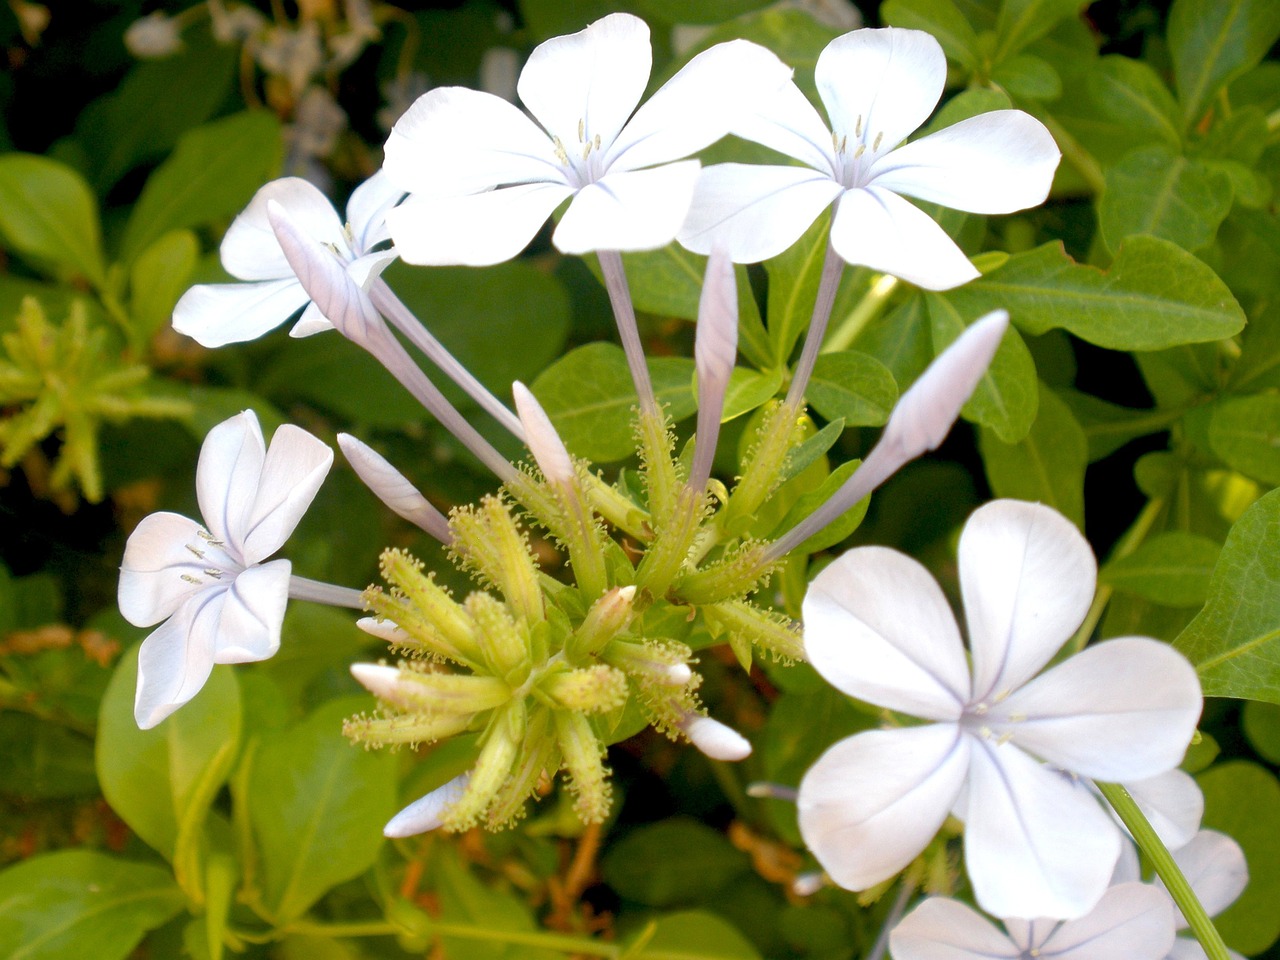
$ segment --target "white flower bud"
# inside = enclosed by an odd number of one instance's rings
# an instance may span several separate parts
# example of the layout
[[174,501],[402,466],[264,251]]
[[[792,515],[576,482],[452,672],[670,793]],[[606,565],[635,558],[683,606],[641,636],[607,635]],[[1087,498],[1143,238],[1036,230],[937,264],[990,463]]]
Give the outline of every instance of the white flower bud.
[[725,761],[740,761],[750,755],[752,751],[751,745],[743,736],[727,726],[711,718],[691,713],[679,726],[698,750],[713,759]]
[[569,454],[551,421],[534,396],[523,383],[516,381],[512,386],[517,412],[526,432],[526,443],[548,482],[558,487],[572,489],[576,483],[576,473]]
[[407,806],[393,817],[385,826],[383,832],[384,836],[395,839],[408,837],[436,829],[442,825],[445,814],[464,794],[471,779],[468,772],[453,779]]
[[446,545],[453,540],[447,520],[409,481],[384,458],[368,446],[349,434],[339,433],[337,438],[340,449],[359,477],[372,492],[391,510]]

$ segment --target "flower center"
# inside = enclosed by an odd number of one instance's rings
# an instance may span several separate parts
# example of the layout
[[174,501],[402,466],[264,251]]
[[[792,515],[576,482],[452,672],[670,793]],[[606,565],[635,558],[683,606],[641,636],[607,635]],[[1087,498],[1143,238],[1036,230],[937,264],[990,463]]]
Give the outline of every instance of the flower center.
[[224,541],[218,540],[204,528],[198,528],[196,542],[185,544],[185,548],[195,559],[194,563],[187,565],[179,576],[184,581],[192,585],[208,586],[221,581],[231,581],[245,568],[226,553]]
[[863,118],[860,114],[856,119],[852,143],[848,134],[837,131],[832,133],[833,150],[837,161],[837,178],[842,185],[850,189],[865,186],[870,180],[868,173],[871,165],[878,156],[881,148],[884,144],[884,131],[877,131],[872,137],[872,131],[864,126]]
[[1009,742],[1015,735],[1017,725],[1027,719],[1026,714],[1019,712],[1008,712],[998,708],[1012,692],[1009,688],[992,695],[967,706],[961,717],[961,727],[972,735],[984,740],[994,741],[999,745]]
[[598,179],[602,174],[602,138],[598,133],[591,136],[584,118],[580,118],[578,122],[576,144],[567,145],[558,135],[552,137],[556,158],[569,174],[574,187],[580,188]]

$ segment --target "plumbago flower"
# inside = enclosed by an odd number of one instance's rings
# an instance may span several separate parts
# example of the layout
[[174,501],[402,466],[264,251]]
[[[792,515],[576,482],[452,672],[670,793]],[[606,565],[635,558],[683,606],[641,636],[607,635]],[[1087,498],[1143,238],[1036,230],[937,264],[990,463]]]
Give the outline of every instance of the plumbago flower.
[[215,665],[269,659],[279,648],[284,611],[291,587],[291,563],[285,559],[263,562],[284,544],[318,491],[334,458],[331,449],[295,425],[280,426],[267,449],[255,413],[247,410],[210,430],[202,447],[196,471],[197,496],[204,523],[164,511],[146,517],[129,537],[123,557],[118,592],[119,608],[126,619],[138,627],[164,622],[144,640],[139,655],[135,718],[141,729],[153,727],[197,694]]
[[329,200],[311,183],[296,177],[277,179],[260,188],[247,208],[232,223],[219,249],[224,269],[244,283],[197,285],[189,289],[174,307],[173,328],[209,348],[254,339],[273,329],[302,307],[307,306],[291,332],[293,336],[305,336],[329,329],[332,325],[303,288],[277,240],[268,216],[268,203],[279,203],[307,235],[328,247],[341,262],[357,285],[366,289],[396,257],[394,249],[372,250],[388,237],[385,213],[404,194],[379,172],[354,191],[347,206],[348,225],[344,225]]
[[1048,507],[1002,499],[973,513],[960,538],[959,563],[971,662],[942,591],[920,564],[893,550],[871,546],[848,551],[816,577],[803,603],[806,651],[815,669],[844,693],[929,723],[862,733],[833,745],[806,774],[799,788],[799,825],[806,842],[837,884],[862,890],[893,876],[921,852],[950,813],[965,821],[965,862],[978,904],[994,916],[1078,918],[1089,912],[1104,893],[1120,852],[1121,832],[1095,799],[1072,781],[1077,776],[1113,781],[1140,780],[1170,770],[1180,762],[1201,710],[1200,687],[1193,667],[1168,645],[1139,636],[1113,640],[1088,649],[1035,677],[1083,620],[1094,594],[1097,565],[1087,543],[1071,523]]
[[649,77],[652,59],[648,27],[635,16],[613,13],[573,35],[552,38],[535,48],[520,75],[516,91],[534,120],[500,97],[460,87],[441,87],[422,95],[396,124],[386,144],[384,168],[391,180],[412,196],[387,217],[400,255],[409,263],[489,265],[518,255],[561,201],[574,197],[552,236],[557,249],[569,254],[654,249],[672,241],[686,216],[699,173],[698,161],[675,162],[721,138],[755,101],[781,87],[791,73],[773,53],[745,40],[720,44],[698,55],[637,110]]
[[901,142],[924,122],[936,107],[946,83],[946,58],[935,38],[919,30],[885,28],[856,30],[830,42],[816,61],[815,80],[832,126],[828,127],[793,82],[785,85],[757,112],[734,124],[733,133],[798,159],[804,166],[721,164],[703,170],[690,214],[677,239],[689,249],[706,254],[714,243],[722,243],[736,262],[754,262],[777,255],[793,244],[825,208],[835,202],[830,245],[845,262],[865,265],[929,289],[948,289],[975,278],[979,273],[941,227],[902,195],[973,213],[1005,214],[1036,205],[1045,200],[1061,153],[1042,123],[1019,110],[1001,110],[974,116],[907,145]]
[[902,920],[889,936],[890,952],[894,960],[1095,960],[1163,960],[1174,939],[1172,902],[1158,890],[1141,883],[1127,883],[1109,888],[1094,909],[1079,919],[1063,921],[1050,918],[1004,920],[1004,932],[964,903],[941,897],[929,898]]

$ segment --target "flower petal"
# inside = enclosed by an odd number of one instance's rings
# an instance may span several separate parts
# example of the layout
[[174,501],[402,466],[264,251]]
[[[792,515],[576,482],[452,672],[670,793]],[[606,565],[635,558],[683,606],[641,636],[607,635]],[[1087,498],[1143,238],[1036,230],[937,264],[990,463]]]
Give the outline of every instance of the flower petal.
[[222,606],[216,601],[226,590],[221,589],[192,599],[144,640],[139,652],[137,685],[135,699],[135,720],[141,729],[150,729],[158,724],[199,692],[212,670],[215,633],[207,627],[203,614],[211,609],[215,612]]
[[208,567],[235,566],[234,561],[199,535],[203,529],[194,521],[175,513],[161,512],[146,516],[130,535],[124,552],[118,589],[118,606],[125,619],[137,626],[149,626],[168,618],[191,597],[209,588],[215,581],[203,571]]
[[1169,898],[1153,887],[1136,881],[1109,888],[1094,909],[1079,919],[1061,924],[1046,938],[1037,955],[1054,960],[1164,960],[1173,942],[1172,906]]
[[1012,960],[1017,960],[1023,955],[1021,950],[998,928],[967,905],[948,898],[934,896],[928,898],[893,928],[889,942],[893,960]]
[[[1179,936],[1175,938],[1173,947],[1169,950],[1166,960],[1208,960],[1207,955],[1197,940],[1189,936]],[[1247,960],[1249,959],[1229,948],[1226,955],[1232,960]]]
[[274,655],[279,649],[283,619],[288,599],[291,565],[289,561],[281,559],[247,569],[237,576],[222,598],[213,641],[214,663],[225,664],[261,661]]
[[486,266],[505,261],[517,255],[532,239],[554,209],[574,191],[562,184],[535,183],[501,188],[492,191],[457,197],[432,197],[413,195],[388,213],[387,218],[399,255],[410,264]]
[[1147,638],[1134,637],[1112,640],[1087,648],[1022,687],[990,710],[991,723],[1004,722],[1019,747],[1074,774],[1105,780],[1141,780],[1171,770],[1182,760],[1203,706],[1196,671],[1184,657],[1167,644]]
[[424,93],[395,124],[385,146],[384,169],[394,185],[418,195],[455,196],[487,190],[500,185],[537,182],[564,182],[564,174],[550,139],[518,108],[499,97],[461,87],[439,87]]
[[220,248],[222,264],[229,273],[242,280],[271,280],[290,277],[294,274],[273,232],[267,216],[267,203],[273,200],[281,204],[298,224],[300,229],[317,242],[334,245],[339,250],[348,250],[348,244],[343,225],[330,201],[311,182],[295,177],[286,177],[268,183],[258,190],[246,209],[235,218],[224,237]]
[[792,72],[774,53],[745,39],[718,44],[695,56],[642,105],[608,150],[604,161],[609,170],[632,170],[685,157],[717,141],[741,121],[746,122],[762,100],[771,99],[789,80]]
[[1191,841],[1199,830],[1204,808],[1204,797],[1194,778],[1182,770],[1174,769],[1163,774],[1137,781],[1131,781],[1124,784],[1165,845],[1171,850],[1177,850]]
[[348,274],[357,285],[367,291],[374,280],[378,279],[386,268],[398,258],[399,254],[395,249],[391,248],[362,256],[350,261],[346,266]]
[[759,108],[743,117],[733,126],[732,133],[737,136],[763,145],[799,160],[808,166],[830,177],[834,177],[837,169],[831,132],[808,99],[792,81],[785,84],[769,97],[761,98]]
[[316,303],[312,300],[307,306],[289,331],[289,337],[294,338],[303,338],[335,329],[333,324],[325,317]]
[[727,163],[702,169],[688,215],[678,235],[680,243],[694,252],[708,254],[714,246],[721,246],[735,263],[753,263],[778,255],[794,243],[833,200],[843,192],[843,188],[827,176],[805,168]]
[[1121,848],[1120,833],[1092,795],[1074,785],[1069,778],[1044,767],[1012,744],[997,745],[994,741],[972,737],[965,836],[965,862],[978,904],[987,912],[998,917],[1081,917],[1092,909],[1106,889]]
[[650,75],[652,60],[649,29],[645,22],[630,14],[616,13],[595,21],[578,33],[551,38],[538,45],[529,56],[516,85],[519,98],[548,132],[559,138],[570,153],[598,135],[603,149],[607,151],[642,97]]
[[1038,205],[1046,199],[1061,155],[1055,141],[1041,122],[1020,110],[1001,110],[974,116],[900,148],[878,160],[870,169],[870,176],[877,186],[955,209],[984,214],[1004,214]]
[[[1202,830],[1185,846],[1173,852],[1173,857],[1209,916],[1214,917],[1231,905],[1243,892],[1249,880],[1249,873],[1244,853],[1238,843],[1227,835],[1211,830]],[[1177,919],[1179,930],[1186,927],[1185,921],[1179,912]]]
[[656,249],[671,243],[687,216],[700,170],[699,162],[691,160],[668,164],[650,169],[606,174],[601,180],[588,184],[574,197],[553,235],[553,243],[564,254],[582,254],[599,250],[635,251]]
[[871,186],[846,191],[838,204],[831,231],[831,243],[847,263],[867,266],[875,270],[891,274],[922,288],[933,290],[951,289],[980,275],[960,249],[928,215],[890,191]]
[[815,81],[837,138],[847,138],[848,144],[865,144],[868,158],[889,152],[927,119],[942,96],[946,77],[946,58],[935,38],[922,31],[889,27],[857,30],[834,39],[819,56],[815,70]]
[[213,427],[205,437],[198,460],[196,477],[197,497],[205,524],[216,540],[224,542],[228,553],[243,561],[243,542],[236,536],[244,530],[243,518],[251,509],[256,498],[266,455],[266,447],[256,415],[252,410],[247,410]]
[[803,600],[804,645],[812,666],[842,692],[874,704],[932,720],[957,720],[968,698],[969,682],[963,646],[953,615],[937,583],[923,566],[899,552],[878,546],[850,549],[816,576]]
[[449,781],[410,804],[394,816],[384,827],[384,836],[391,838],[403,838],[434,830],[441,826],[448,809],[464,795],[470,781],[470,773],[465,773]]
[[319,490],[333,461],[333,451],[323,442],[297,426],[286,423],[277,429],[266,454],[251,510],[244,514],[243,527],[232,534],[243,546],[243,557],[246,564],[256,563],[277,551],[289,537]]
[[807,845],[836,883],[848,889],[862,890],[893,876],[913,860],[936,834],[961,787],[969,761],[968,738],[961,736],[954,724],[933,724],[919,727],[861,733],[836,743],[819,758],[800,783],[798,802],[799,827]]
[[174,308],[172,324],[176,331],[192,338],[205,347],[214,348],[231,343],[256,339],[278,326],[309,301],[309,297],[290,270],[287,279],[247,283],[196,285],[187,290]]
[[1081,623],[1094,597],[1097,565],[1088,543],[1073,525],[1050,507],[1011,500],[998,500],[975,511],[966,524],[959,543],[960,578],[973,661],[975,700],[981,700],[1016,689],[1039,671]]
[[385,170],[379,170],[354,190],[349,199],[346,207],[347,219],[353,235],[353,252],[358,256],[366,255],[374,245],[390,237],[385,222],[385,215],[404,195],[405,191],[391,181]]

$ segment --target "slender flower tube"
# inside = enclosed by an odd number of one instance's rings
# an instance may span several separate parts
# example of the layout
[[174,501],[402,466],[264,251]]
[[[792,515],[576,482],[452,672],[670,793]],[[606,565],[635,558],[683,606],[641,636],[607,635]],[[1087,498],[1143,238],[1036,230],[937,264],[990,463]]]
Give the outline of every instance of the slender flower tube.
[[[282,546],[314,498],[332,462],[332,451],[312,435],[290,424],[279,427],[267,449],[255,413],[247,410],[210,430],[202,447],[196,474],[197,494],[204,525],[174,513],[151,514],[138,525],[125,546],[117,599],[124,618],[140,627],[166,621],[146,638],[140,651],[135,719],[143,730],[154,726],[197,694],[215,665],[265,660],[278,651],[286,602],[293,591],[289,560],[264,561]],[[361,608],[359,592],[307,582],[304,591],[314,598]]]
[[987,314],[964,331],[925,371],[901,397],[890,416],[880,440],[854,474],[822,505],[767,549],[765,563],[779,559],[849,510],[909,461],[937,447],[948,433],[966,402],[984,375],[1008,326],[1008,314],[1001,310]]
[[688,485],[694,492],[703,493],[710,476],[728,384],[736,361],[738,332],[738,308],[736,278],[732,261],[720,249],[714,249],[707,264],[699,305],[694,354],[699,404],[695,450]]
[[1092,646],[1036,677],[1084,618],[1094,594],[1097,564],[1087,543],[1071,523],[1048,507],[1001,499],[976,510],[964,527],[959,546],[960,579],[968,627],[968,654],[942,591],[921,565],[896,551],[875,547],[852,549],[822,571],[812,583],[803,603],[806,653],[820,674],[847,695],[926,721],[921,725],[861,733],[833,745],[806,774],[800,785],[799,822],[805,841],[838,884],[861,890],[891,877],[920,853],[949,814],[965,821],[965,862],[976,900],[994,916],[1077,918],[1091,911],[1106,889],[1121,848],[1120,831],[1092,795],[1076,786],[1073,776],[1107,781],[1151,778],[1179,764],[1201,711],[1201,696],[1195,669],[1166,643],[1132,636]]
[[454,540],[446,517],[438,510],[397,470],[384,457],[350,434],[339,433],[336,438],[343,454],[362,481],[389,509],[446,545]]

